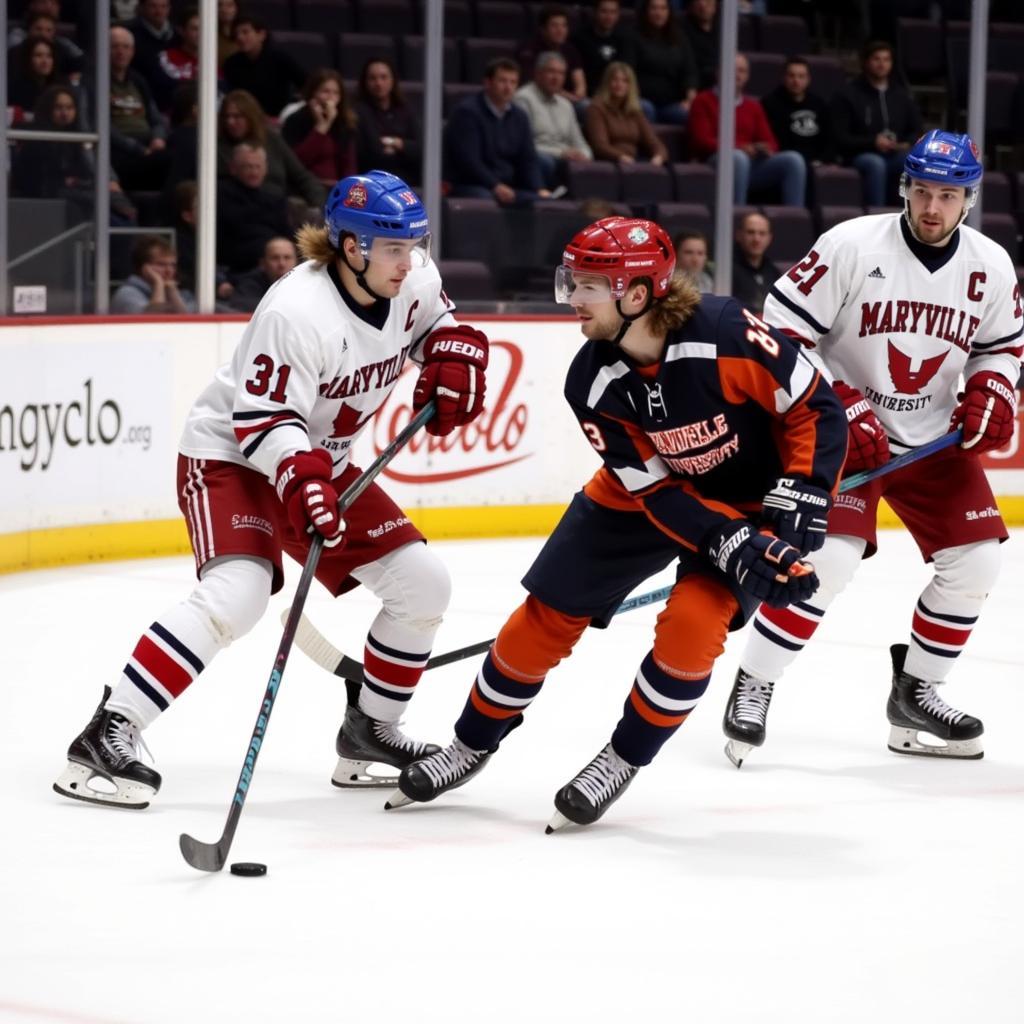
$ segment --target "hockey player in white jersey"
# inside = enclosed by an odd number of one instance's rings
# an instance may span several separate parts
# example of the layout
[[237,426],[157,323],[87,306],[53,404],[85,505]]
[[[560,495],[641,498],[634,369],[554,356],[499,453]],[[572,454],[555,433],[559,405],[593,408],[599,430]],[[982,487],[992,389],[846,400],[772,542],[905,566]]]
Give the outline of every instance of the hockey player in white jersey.
[[67,767],[53,787],[64,796],[123,807],[145,807],[161,785],[160,774],[139,760],[140,733],[171,705],[222,649],[252,629],[283,582],[282,551],[303,563],[314,530],[325,538],[316,578],[336,596],[362,583],[383,605],[368,631],[365,654],[366,682],[350,699],[337,741],[338,763],[332,780],[340,787],[395,783],[367,771],[373,762],[398,768],[439,748],[413,740],[402,732],[400,720],[424,667],[451,592],[447,571],[403,512],[375,483],[340,518],[337,497],[360,473],[350,462],[351,445],[394,387],[407,358],[421,365],[413,406],[437,403],[427,431],[442,435],[477,417],[482,407],[489,342],[479,330],[457,323],[430,254],[425,207],[404,181],[379,170],[338,181],[325,203],[325,226],[301,228],[297,242],[305,261],[272,286],[254,313],[232,358],[196,401],[185,424],[178,462],[178,500],[189,530],[199,581],[188,599],[162,613],[140,638],[112,692],[108,686],[91,721],[69,747]]
[[851,219],[822,234],[806,257],[776,282],[765,305],[764,320],[806,343],[811,358],[827,369],[847,410],[850,448],[844,472],[876,468],[890,457],[930,442],[958,426],[964,430],[961,444],[839,496],[830,515],[826,542],[813,558],[821,584],[812,600],[779,610],[763,606],[756,614],[725,714],[726,752],[736,766],[763,739],[773,687],[813,634],[832,601],[853,576],[862,558],[875,553],[877,505],[883,496],[913,536],[934,574],[910,611],[908,641],[890,646],[893,674],[887,713],[891,728],[888,749],[901,753],[963,758],[982,758],[983,722],[949,705],[938,693],[964,647],[999,571],[999,543],[1008,537],[977,455],[1007,445],[1013,434],[1022,342],[1022,301],[1012,260],[1001,246],[961,223],[977,198],[983,171],[974,145],[968,136],[931,130],[908,153],[900,188],[904,212]]

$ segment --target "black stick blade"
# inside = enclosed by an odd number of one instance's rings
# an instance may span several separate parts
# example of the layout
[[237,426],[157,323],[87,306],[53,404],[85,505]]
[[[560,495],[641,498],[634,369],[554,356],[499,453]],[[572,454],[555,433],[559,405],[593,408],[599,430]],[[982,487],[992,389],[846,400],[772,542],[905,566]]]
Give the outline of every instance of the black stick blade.
[[222,869],[226,861],[227,850],[221,851],[221,843],[209,844],[201,842],[184,833],[179,836],[179,847],[186,862],[192,867],[203,871],[216,872]]

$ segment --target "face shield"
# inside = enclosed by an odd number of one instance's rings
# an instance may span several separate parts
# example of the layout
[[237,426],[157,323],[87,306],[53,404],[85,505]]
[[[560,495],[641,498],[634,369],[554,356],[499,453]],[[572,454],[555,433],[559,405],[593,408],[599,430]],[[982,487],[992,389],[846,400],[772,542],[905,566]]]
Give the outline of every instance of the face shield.
[[431,237],[429,232],[417,239],[402,239],[382,237],[374,237],[368,251],[364,239],[360,239],[362,255],[373,264],[386,269],[407,265],[414,269],[425,266],[429,262],[431,246]]
[[554,284],[555,301],[560,304],[567,304],[575,306],[606,303],[623,298],[626,293],[626,288],[613,288],[611,280],[607,277],[589,272],[582,272],[561,264],[556,270]]

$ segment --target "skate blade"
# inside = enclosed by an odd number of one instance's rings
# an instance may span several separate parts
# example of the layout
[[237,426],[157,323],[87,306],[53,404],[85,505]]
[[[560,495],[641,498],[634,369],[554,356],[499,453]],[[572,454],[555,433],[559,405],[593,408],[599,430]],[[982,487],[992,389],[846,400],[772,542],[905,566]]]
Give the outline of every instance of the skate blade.
[[[67,767],[52,787],[56,793],[69,798],[95,804],[130,809],[146,809],[155,792],[152,788],[123,779],[117,779],[98,771],[93,767],[69,760]],[[95,780],[101,780],[108,786],[114,786],[113,791],[93,785]]]
[[[392,766],[380,765],[375,762],[340,758],[332,776],[332,785],[342,788],[364,789],[369,788],[396,787],[398,783],[398,775]],[[392,774],[385,775],[370,772],[371,767],[386,769]]]
[[545,834],[549,835],[571,824],[573,824],[570,819],[565,816],[560,812],[556,811],[551,819],[545,829]]
[[735,740],[729,740],[725,746],[724,751],[727,757],[737,769],[741,768],[749,752],[754,749],[753,745],[743,742]]
[[[945,741],[921,730],[892,725],[887,748],[893,752],[910,755],[954,759],[981,759],[984,755],[981,736],[966,740],[955,740]],[[923,742],[920,737],[923,733],[931,742]]]
[[396,789],[388,798],[384,806],[384,810],[393,810],[409,804],[414,801],[407,796],[400,789]]

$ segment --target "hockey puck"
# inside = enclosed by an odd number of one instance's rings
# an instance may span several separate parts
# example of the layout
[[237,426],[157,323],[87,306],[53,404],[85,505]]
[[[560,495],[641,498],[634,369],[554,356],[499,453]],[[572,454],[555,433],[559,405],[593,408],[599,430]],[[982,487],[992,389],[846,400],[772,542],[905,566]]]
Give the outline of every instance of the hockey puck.
[[234,875],[246,877],[255,877],[264,876],[267,872],[267,867],[265,864],[252,862],[238,862],[230,864],[230,872]]

